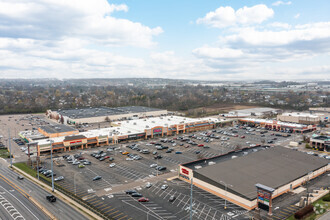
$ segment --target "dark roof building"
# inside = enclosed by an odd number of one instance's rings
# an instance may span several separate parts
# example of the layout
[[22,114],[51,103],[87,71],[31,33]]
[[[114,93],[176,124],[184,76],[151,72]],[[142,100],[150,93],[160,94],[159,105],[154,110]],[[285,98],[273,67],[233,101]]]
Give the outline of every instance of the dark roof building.
[[[282,147],[268,147],[270,148],[257,147],[255,150],[251,149],[235,152],[214,158],[208,161],[204,160],[197,161],[181,165],[180,172],[180,177],[185,180],[189,180],[193,177],[193,182],[198,186],[212,192],[217,195],[222,196],[226,184],[228,195],[232,195],[232,202],[250,210],[256,206],[257,189],[254,185],[258,183],[275,189],[274,197],[278,196],[285,192],[298,186],[307,179],[311,179],[325,172],[330,169],[329,161],[322,158],[309,155],[305,153]],[[211,161],[216,164],[209,165]]]

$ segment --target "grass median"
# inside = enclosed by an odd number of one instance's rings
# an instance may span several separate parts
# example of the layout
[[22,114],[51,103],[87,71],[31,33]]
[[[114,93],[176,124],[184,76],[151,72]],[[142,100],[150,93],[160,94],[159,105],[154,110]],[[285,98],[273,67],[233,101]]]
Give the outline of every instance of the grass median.
[[[316,210],[317,208],[318,213],[314,212],[310,215],[302,219],[307,220],[314,220],[318,218],[323,215],[323,214],[327,212],[327,210],[330,210],[330,201],[328,201],[330,196],[330,193],[328,193],[328,194],[324,196],[316,201],[312,203],[315,208],[316,206]],[[297,219],[293,215],[286,219],[289,220],[295,220]],[[320,210],[323,209],[322,211]]]

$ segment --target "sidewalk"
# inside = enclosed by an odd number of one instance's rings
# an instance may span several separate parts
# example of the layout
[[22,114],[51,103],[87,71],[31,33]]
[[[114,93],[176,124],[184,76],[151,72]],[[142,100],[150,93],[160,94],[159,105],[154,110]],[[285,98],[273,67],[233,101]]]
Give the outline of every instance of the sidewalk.
[[125,190],[132,189],[144,185],[148,182],[153,183],[160,181],[171,179],[177,177],[177,172],[171,172],[164,174],[145,179],[141,179],[133,182],[122,185],[115,186],[107,191],[103,189],[96,192],[97,197],[98,196],[102,196],[115,193],[121,192]]

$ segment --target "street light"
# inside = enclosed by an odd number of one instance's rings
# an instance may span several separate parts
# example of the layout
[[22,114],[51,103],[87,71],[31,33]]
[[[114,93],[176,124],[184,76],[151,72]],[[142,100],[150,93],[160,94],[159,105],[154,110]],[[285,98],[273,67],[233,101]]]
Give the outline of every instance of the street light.
[[227,207],[227,189],[228,185],[231,187],[233,187],[231,184],[226,184],[225,182],[221,181],[219,182],[225,185],[225,204],[224,209],[228,208]]
[[53,169],[53,161],[52,157],[53,149],[53,142],[54,144],[53,140],[50,140],[51,148],[51,163],[52,177],[52,192],[54,192],[54,177],[53,172],[54,174]]

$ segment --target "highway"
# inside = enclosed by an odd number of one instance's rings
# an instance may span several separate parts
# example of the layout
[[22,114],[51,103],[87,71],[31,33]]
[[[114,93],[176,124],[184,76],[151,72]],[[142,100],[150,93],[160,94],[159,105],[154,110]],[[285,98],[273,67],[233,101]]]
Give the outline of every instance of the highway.
[[19,220],[30,219],[34,219],[45,220],[50,218],[46,215],[36,206],[27,198],[25,196],[24,192],[19,191],[8,183],[1,175],[0,178],[0,219],[12,219]]
[[[55,203],[51,203],[46,200],[46,195],[50,194],[42,188],[32,182],[26,178],[22,180],[18,180],[17,177],[18,175],[13,171],[8,168],[8,163],[0,159],[0,178],[2,181],[0,183],[0,193],[5,190],[1,187],[6,187],[1,183],[4,182],[8,182],[14,185],[19,189],[30,195],[32,197],[42,205],[58,219],[65,220],[69,220],[76,219],[83,220],[88,219],[69,205],[59,199]],[[44,215],[40,209],[30,209],[36,215],[37,212],[40,218],[31,217],[27,217],[24,219],[50,219]],[[31,202],[22,195],[20,196],[22,203],[30,208]],[[9,219],[11,218],[1,216],[3,214],[7,214],[3,211],[3,207],[0,206],[0,211],[1,209],[0,215],[0,219]],[[23,214],[29,214],[26,210],[20,214],[22,214],[25,217]],[[20,203],[16,200],[14,207]],[[18,192],[15,192],[18,190],[14,190],[15,194],[14,195],[16,196]],[[16,208],[20,212],[21,209]],[[17,218],[17,220],[21,219],[25,218]],[[0,194],[0,197],[5,195]],[[14,202],[14,199],[9,200]],[[0,204],[1,202],[1,197],[0,198]],[[6,192],[5,194],[10,194]]]

